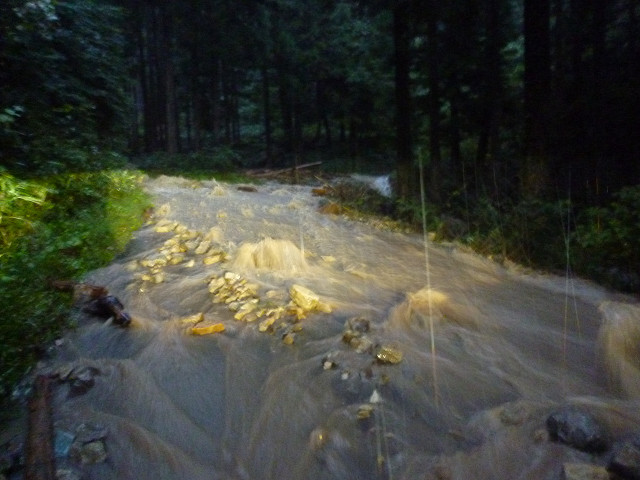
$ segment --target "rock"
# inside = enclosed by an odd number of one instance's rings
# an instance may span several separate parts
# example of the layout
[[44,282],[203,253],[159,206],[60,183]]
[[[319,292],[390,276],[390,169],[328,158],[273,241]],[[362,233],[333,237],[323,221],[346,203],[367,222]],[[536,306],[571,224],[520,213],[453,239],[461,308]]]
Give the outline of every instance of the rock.
[[640,480],[640,445],[628,442],[626,442],[614,449],[614,454],[608,465],[608,470],[613,473],[626,480]]
[[588,464],[566,463],[563,466],[561,477],[562,480],[609,480],[609,474],[604,467]]
[[236,187],[238,191],[249,192],[254,193],[258,191],[256,187],[249,185],[240,185]]
[[356,416],[358,420],[364,420],[370,418],[373,413],[374,409],[374,407],[370,404],[362,404],[358,409]]
[[72,470],[68,469],[57,469],[56,472],[56,477],[55,475],[56,480],[81,480],[81,477],[82,478],[80,474]]
[[606,450],[608,445],[607,435],[603,428],[595,419],[592,415],[575,407],[569,406],[561,409],[553,413],[547,418],[546,425],[551,439],[568,445],[579,450],[592,453],[597,453]]
[[184,317],[179,321],[183,324],[190,324],[194,325],[203,321],[204,319],[204,314],[201,312],[196,314],[185,317]]
[[63,430],[59,429],[55,429],[54,434],[54,453],[57,458],[62,458],[68,456],[69,452],[74,441],[76,437],[73,433]]
[[225,326],[221,323],[217,323],[212,325],[199,327],[193,327],[188,331],[194,335],[206,335],[215,333],[219,333],[225,331]]
[[211,242],[207,240],[202,240],[194,251],[195,254],[200,255],[204,254],[210,249],[211,243]]
[[313,310],[318,306],[319,300],[319,296],[307,288],[299,285],[294,284],[291,287],[289,292],[293,302],[301,308],[308,311]]
[[283,335],[282,340],[284,344],[288,345],[292,345],[294,342],[294,334],[292,333],[287,333]]
[[215,253],[217,254],[206,256],[203,260],[203,264],[208,265],[210,265],[218,263],[224,260],[224,255],[221,253]]
[[109,432],[107,427],[99,424],[93,424],[81,423],[76,430],[76,441],[83,443],[88,443],[106,438]]
[[262,332],[267,332],[271,333],[273,330],[273,324],[275,323],[276,319],[275,317],[270,317],[259,323],[259,331]]
[[258,299],[253,299],[242,305],[234,316],[235,320],[243,320],[250,313],[254,312],[258,307]]
[[343,213],[343,207],[339,204],[334,202],[330,202],[320,207],[319,212],[323,214],[336,215]]
[[90,442],[80,446],[77,453],[77,456],[81,464],[86,465],[101,463],[107,460],[106,448],[102,440],[98,440],[96,441]]
[[355,332],[362,333],[367,333],[370,329],[370,321],[363,317],[355,317],[347,320],[345,327]]
[[10,473],[24,467],[24,444],[17,435],[10,440],[0,446],[0,472]]
[[178,225],[178,223],[174,221],[170,221],[165,219],[161,219],[157,224],[154,230],[159,233],[166,233],[174,231]]
[[401,362],[403,358],[402,352],[394,348],[387,346],[383,346],[379,348],[376,354],[376,359],[378,363],[385,364],[397,364]]
[[93,367],[81,367],[76,369],[69,375],[68,379],[70,383],[70,395],[75,396],[82,395],[89,391],[95,384],[95,376],[99,375],[100,371]]

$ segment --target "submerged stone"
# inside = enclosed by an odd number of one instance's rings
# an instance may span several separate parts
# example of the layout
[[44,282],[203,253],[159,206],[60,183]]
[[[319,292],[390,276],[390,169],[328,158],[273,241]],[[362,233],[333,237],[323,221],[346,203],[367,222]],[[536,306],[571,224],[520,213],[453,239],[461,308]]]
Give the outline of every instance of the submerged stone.
[[553,413],[547,418],[546,425],[551,439],[568,445],[582,451],[595,453],[605,451],[608,445],[607,436],[603,428],[592,415],[575,407],[569,406],[561,409]]
[[607,469],[612,473],[613,473],[624,479],[633,480],[640,480],[640,446],[633,443],[626,442],[616,448]]
[[100,440],[90,442],[80,446],[78,453],[79,460],[81,464],[86,465],[101,463],[107,460],[107,456],[106,449],[104,443]]
[[376,359],[379,363],[386,364],[397,364],[401,362],[403,358],[402,352],[397,349],[387,346],[383,346],[376,352]]

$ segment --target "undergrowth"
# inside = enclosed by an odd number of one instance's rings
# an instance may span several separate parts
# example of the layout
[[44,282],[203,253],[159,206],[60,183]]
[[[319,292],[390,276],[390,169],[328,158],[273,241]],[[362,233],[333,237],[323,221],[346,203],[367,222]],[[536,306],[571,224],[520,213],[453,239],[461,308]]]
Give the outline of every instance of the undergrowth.
[[150,204],[150,200],[140,187],[142,176],[139,172],[123,170],[103,171],[59,174],[25,181],[3,172],[0,194],[0,210],[3,234],[0,247],[0,309],[3,313],[0,326],[0,398],[6,406],[14,387],[45,351],[48,344],[70,325],[68,314],[71,299],[68,294],[51,289],[51,281],[59,279],[81,279],[86,272],[108,264],[126,245],[133,231],[143,223],[142,213]]

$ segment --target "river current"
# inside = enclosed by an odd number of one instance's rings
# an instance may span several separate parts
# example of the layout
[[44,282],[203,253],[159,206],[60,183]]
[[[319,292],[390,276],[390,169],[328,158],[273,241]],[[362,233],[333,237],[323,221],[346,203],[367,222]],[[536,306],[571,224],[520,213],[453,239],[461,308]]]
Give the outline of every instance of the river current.
[[[564,463],[602,464],[607,461],[550,439],[544,423],[552,411],[570,404],[592,413],[614,441],[640,432],[640,307],[630,299],[580,280],[539,274],[499,264],[450,244],[424,244],[422,236],[379,229],[374,225],[318,213],[321,198],[313,196],[310,187],[270,183],[244,189],[218,182],[161,177],[146,182],[156,206],[152,221],[137,232],[127,251],[108,267],[91,273],[85,282],[108,287],[133,318],[127,329],[77,311],[78,328],[66,335],[45,371],[58,372],[84,369],[92,374],[87,388],[79,392],[63,381],[54,388],[53,414],[58,429],[73,432],[82,424],[103,427],[107,460],[81,466],[84,479],[236,479],[240,480],[419,479],[556,479]],[[318,305],[306,309],[290,302],[292,286],[306,287]]]

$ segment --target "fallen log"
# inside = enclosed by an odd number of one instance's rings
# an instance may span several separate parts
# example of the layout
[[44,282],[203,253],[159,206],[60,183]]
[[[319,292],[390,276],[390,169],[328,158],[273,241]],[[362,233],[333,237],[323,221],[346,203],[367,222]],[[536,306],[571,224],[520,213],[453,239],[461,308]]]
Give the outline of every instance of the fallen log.
[[280,169],[272,170],[252,171],[246,172],[250,175],[260,177],[276,176],[277,175],[290,172],[321,165],[322,164],[321,160],[316,162],[313,162]]
[[62,291],[72,291],[75,304],[83,304],[83,311],[105,318],[113,318],[113,323],[126,328],[131,322],[131,318],[129,314],[125,312],[123,304],[114,295],[109,295],[106,287],[79,282],[64,280],[56,280],[51,283],[52,287]]
[[55,480],[56,476],[55,459],[53,447],[53,427],[51,405],[50,378],[41,375],[36,378],[33,395],[28,403],[29,420],[28,425],[28,435],[26,449],[25,480]]

